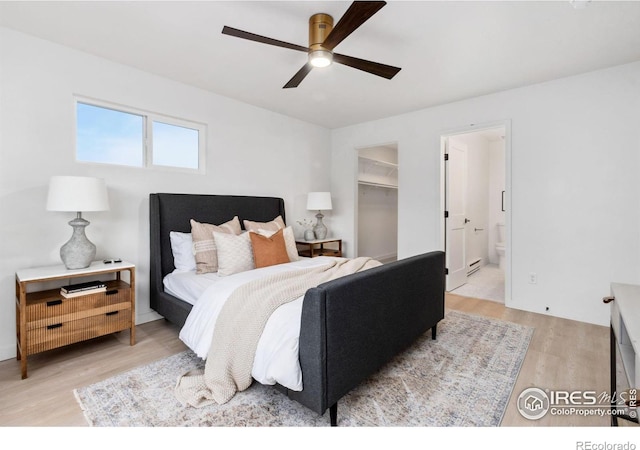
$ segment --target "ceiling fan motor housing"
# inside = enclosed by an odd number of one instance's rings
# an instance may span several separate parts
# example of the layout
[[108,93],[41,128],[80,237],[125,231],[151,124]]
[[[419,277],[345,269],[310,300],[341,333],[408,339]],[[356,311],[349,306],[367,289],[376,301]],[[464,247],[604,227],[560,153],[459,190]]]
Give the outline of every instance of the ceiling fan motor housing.
[[329,14],[319,13],[310,17],[309,22],[309,47],[311,51],[320,50],[326,50],[321,46],[333,28],[333,19]]

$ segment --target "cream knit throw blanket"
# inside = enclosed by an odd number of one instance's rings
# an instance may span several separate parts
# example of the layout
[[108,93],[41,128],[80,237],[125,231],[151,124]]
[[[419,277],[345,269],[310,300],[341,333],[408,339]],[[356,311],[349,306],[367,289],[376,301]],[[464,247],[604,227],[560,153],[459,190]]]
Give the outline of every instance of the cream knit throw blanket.
[[176,397],[184,405],[200,407],[213,403],[223,404],[230,400],[236,392],[246,390],[252,383],[251,371],[258,342],[269,317],[279,306],[299,298],[310,288],[339,277],[381,265],[381,263],[370,258],[361,257],[353,259],[340,259],[319,267],[290,271],[276,274],[244,284],[235,290],[230,296],[223,307],[216,321],[212,342],[206,361],[204,370],[193,370],[179,378],[175,390]]

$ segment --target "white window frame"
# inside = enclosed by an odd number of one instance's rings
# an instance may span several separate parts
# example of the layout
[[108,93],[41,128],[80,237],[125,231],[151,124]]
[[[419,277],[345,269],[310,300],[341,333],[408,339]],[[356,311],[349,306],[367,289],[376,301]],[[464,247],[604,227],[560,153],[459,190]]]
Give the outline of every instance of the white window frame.
[[[74,95],[74,107],[75,153],[74,157],[76,162],[88,164],[101,164],[142,169],[156,169],[192,173],[205,174],[206,137],[207,131],[207,125],[203,123],[198,122],[166,115],[118,104],[92,98]],[[78,128],[77,107],[78,103],[109,109],[120,112],[142,116],[143,121],[142,166],[134,166],[105,162],[98,162],[82,161],[77,159],[77,138]],[[175,166],[161,165],[153,163],[153,122],[159,122],[184,128],[192,129],[198,131],[198,169]]]

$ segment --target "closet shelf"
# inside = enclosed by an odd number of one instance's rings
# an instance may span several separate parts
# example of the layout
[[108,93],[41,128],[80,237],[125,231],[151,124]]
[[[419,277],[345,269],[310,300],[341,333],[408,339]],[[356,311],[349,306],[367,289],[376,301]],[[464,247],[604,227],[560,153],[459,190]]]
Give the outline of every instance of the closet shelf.
[[396,169],[398,168],[398,164],[377,159],[371,158],[372,157],[363,156],[359,155],[358,158],[364,161],[371,163],[375,165],[391,168]]
[[361,184],[370,186],[394,189],[398,189],[398,166],[397,164],[366,156],[359,155],[359,169],[358,182]]
[[393,189],[398,189],[397,185],[381,183],[371,182],[360,180],[358,180],[358,184],[363,185],[382,188]]

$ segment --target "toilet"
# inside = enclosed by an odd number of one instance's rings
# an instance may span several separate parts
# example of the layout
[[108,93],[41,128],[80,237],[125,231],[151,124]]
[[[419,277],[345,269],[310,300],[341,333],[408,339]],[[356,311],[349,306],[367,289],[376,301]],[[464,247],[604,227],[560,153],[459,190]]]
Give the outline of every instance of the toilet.
[[504,271],[505,265],[505,245],[506,241],[505,228],[505,223],[497,223],[498,233],[498,240],[495,247],[499,258],[499,268]]

